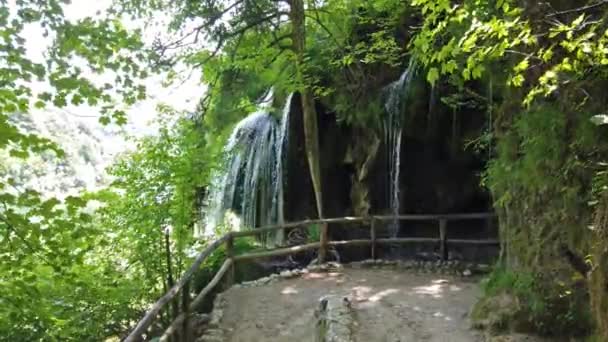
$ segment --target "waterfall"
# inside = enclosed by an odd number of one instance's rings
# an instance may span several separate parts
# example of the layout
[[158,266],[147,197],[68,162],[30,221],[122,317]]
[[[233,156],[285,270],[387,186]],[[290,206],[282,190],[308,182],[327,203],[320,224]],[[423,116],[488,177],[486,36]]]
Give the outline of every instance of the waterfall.
[[[400,211],[400,197],[399,193],[402,133],[403,126],[402,124],[403,116],[402,116],[415,69],[415,64],[412,59],[408,67],[397,81],[390,84],[385,88],[386,94],[386,99],[385,106],[386,114],[383,124],[384,137],[387,154],[388,166],[388,192],[389,196],[388,201],[392,215],[399,215]],[[396,237],[399,232],[399,220],[394,220],[389,226],[389,230],[391,237]]]
[[[221,167],[213,177],[207,202],[203,210],[205,225],[204,232],[197,232],[196,236],[207,235],[212,235],[217,227],[225,223],[227,213],[232,212],[240,214],[240,226],[250,228],[277,223],[284,221],[283,206],[283,184],[285,177],[283,170],[284,149],[288,141],[288,128],[289,114],[292,95],[288,96],[282,115],[280,126],[270,112],[274,96],[271,89],[258,104],[258,109],[239,122],[234,128],[224,148],[224,159]],[[276,242],[281,243],[283,239],[282,234],[277,234]]]
[[[289,146],[289,128],[290,116],[293,93],[290,93],[287,98],[283,110],[281,118],[281,124],[277,144],[275,145],[276,151],[276,162],[274,172],[274,178],[276,182],[276,186],[274,187],[273,202],[273,208],[276,212],[276,223],[280,224],[284,223],[284,191],[283,187],[286,174],[284,167],[284,161],[286,157],[284,151],[287,151]],[[282,244],[284,237],[284,230],[278,230],[275,239],[277,244]]]

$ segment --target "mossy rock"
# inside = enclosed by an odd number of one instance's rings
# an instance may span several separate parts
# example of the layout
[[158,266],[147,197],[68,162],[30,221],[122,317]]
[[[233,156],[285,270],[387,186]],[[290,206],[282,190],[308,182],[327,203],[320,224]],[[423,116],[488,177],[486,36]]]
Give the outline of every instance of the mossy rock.
[[608,247],[605,247],[605,240],[603,244],[599,244],[596,248],[595,258],[598,262],[597,266],[591,274],[590,285],[590,292],[592,300],[592,306],[595,319],[598,326],[597,332],[599,340],[604,341],[608,341]]
[[583,338],[591,334],[594,326],[588,302],[589,298],[584,282],[578,281],[566,282],[536,274],[516,273],[502,269],[498,269],[485,280],[485,296],[474,307],[471,313],[473,327],[485,330],[494,335],[509,332],[526,333],[549,337],[555,342],[564,337],[568,340],[573,337]]
[[526,316],[524,318],[522,306],[519,299],[515,296],[504,292],[494,296],[487,296],[480,300],[474,307],[471,313],[472,324],[474,328],[488,331],[492,334],[497,334],[508,331],[516,331],[526,327]]

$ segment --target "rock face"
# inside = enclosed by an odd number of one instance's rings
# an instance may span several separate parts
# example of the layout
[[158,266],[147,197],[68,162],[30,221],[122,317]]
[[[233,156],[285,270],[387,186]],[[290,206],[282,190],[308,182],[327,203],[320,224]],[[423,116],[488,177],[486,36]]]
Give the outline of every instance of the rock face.
[[349,342],[353,341],[353,333],[352,329],[354,324],[353,314],[351,304],[351,300],[345,296],[328,295],[321,298],[317,309],[315,312],[317,323],[318,342]]
[[[434,103],[425,86],[419,84],[415,93],[416,100],[405,110],[400,169],[400,212],[410,214],[432,214],[478,212],[491,210],[491,199],[486,189],[480,186],[480,174],[485,168],[485,155],[476,154],[471,148],[464,148],[466,142],[479,135],[485,128],[485,113],[467,112],[466,108],[455,112],[438,103]],[[330,104],[318,102],[317,109],[318,114],[321,174],[323,186],[324,212],[326,217],[380,215],[389,213],[389,177],[387,153],[388,148],[378,127],[356,125],[338,121],[337,114],[332,111]],[[300,108],[292,104],[289,125],[289,146],[286,152],[285,221],[292,222],[316,217],[314,195],[305,157],[302,116]],[[485,222],[479,221],[450,222],[450,237],[454,239],[478,238],[497,235],[495,230],[489,231]],[[407,222],[400,225],[400,237],[433,237],[437,235],[436,222]],[[363,227],[336,225],[330,229],[330,239],[337,240],[367,238],[370,232]],[[347,260],[355,260],[369,257],[366,251],[352,247],[338,247],[338,252]],[[488,262],[498,254],[496,248],[469,248],[471,255],[466,255],[466,259],[477,259],[480,254],[487,255]],[[378,226],[378,237],[387,236],[388,230]],[[429,253],[436,246],[424,245],[423,250]],[[295,105],[299,102],[297,93],[292,100]],[[401,257],[413,257],[407,253]]]
[[369,172],[377,156],[380,144],[380,140],[373,131],[354,128],[353,133],[358,139],[351,139],[344,161],[345,164],[352,165],[353,174],[351,176],[351,183],[350,198],[354,215],[363,217],[370,215],[371,205],[369,182]]

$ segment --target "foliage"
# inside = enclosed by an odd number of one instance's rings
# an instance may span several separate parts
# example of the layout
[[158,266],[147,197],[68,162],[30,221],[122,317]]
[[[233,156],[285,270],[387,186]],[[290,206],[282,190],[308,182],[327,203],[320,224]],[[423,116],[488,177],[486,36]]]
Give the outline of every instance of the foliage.
[[317,224],[313,224],[306,230],[307,234],[307,242],[316,242],[320,241],[320,226]]
[[[101,258],[98,246],[105,234],[86,208],[87,200],[82,197],[71,196],[61,200],[47,196],[20,183],[2,168],[0,178],[0,279],[3,289],[0,313],[0,337],[9,340],[82,340],[109,335],[123,330],[130,313],[127,304],[136,288],[128,277],[119,277],[115,268],[119,260],[111,255]],[[68,1],[17,1],[8,3],[2,0],[0,6],[0,149],[15,158],[21,158],[26,166],[30,154],[55,153],[60,159],[64,154],[59,145],[48,139],[17,127],[18,115],[33,108],[42,109],[48,106],[61,107],[84,104],[100,107],[102,124],[112,121],[120,124],[125,122],[125,114],[121,107],[145,96],[145,89],[136,78],[145,77],[146,69],[138,60],[145,58],[138,32],[128,32],[115,17],[69,21],[64,15],[63,6]],[[26,29],[39,26],[41,33],[52,42],[42,60],[36,59],[26,45]],[[82,74],[110,74],[115,79],[114,83],[98,84]],[[113,301],[99,300],[109,296]]]
[[[606,147],[603,128],[593,128],[589,123],[589,118],[601,119],[606,103],[603,95],[597,95],[593,89],[603,84],[606,61],[606,8],[604,3],[585,1],[552,1],[541,3],[502,0],[494,2],[467,0],[456,3],[449,1],[415,0],[411,3],[418,11],[423,24],[408,45],[426,69],[427,80],[432,86],[450,85],[462,92],[490,83],[490,89],[486,94],[495,145],[484,182],[492,192],[499,215],[503,252],[501,261],[513,272],[538,273],[548,279],[569,282],[574,271],[563,256],[558,254],[558,246],[565,244],[581,255],[590,255],[595,235],[588,227],[600,193],[606,184],[603,176],[596,176],[605,169]],[[537,330],[542,331],[553,324],[551,318],[539,315],[534,319]],[[554,314],[558,316],[570,312],[566,307],[558,306]],[[579,286],[577,296],[584,294],[585,288]],[[548,291],[557,301],[560,293]]]
[[519,329],[530,330],[545,334],[569,333],[556,328],[556,317],[565,322],[571,333],[590,333],[589,312],[581,308],[586,307],[587,291],[580,283],[582,279],[568,263],[566,258],[558,252],[558,247],[564,244],[585,255],[591,241],[587,223],[592,211],[593,194],[590,185],[597,169],[593,160],[601,151],[602,138],[582,113],[575,117],[569,115],[554,105],[545,104],[536,106],[513,119],[508,130],[497,141],[496,156],[490,163],[487,170],[485,182],[495,196],[495,205],[500,215],[500,226],[503,243],[503,265],[507,267],[491,277],[486,293],[487,297],[495,295],[497,290],[505,290],[517,296],[523,305],[518,319],[523,321]]
[[586,336],[593,330],[593,320],[587,304],[588,299],[586,294],[578,289],[582,286],[579,280],[567,282],[556,282],[552,279],[529,273],[521,272],[516,273],[507,269],[500,267],[493,271],[483,284],[485,298],[499,297],[503,292],[516,297],[516,302],[509,307],[491,307],[490,302],[482,299],[473,312],[474,319],[479,320],[491,315],[495,316],[504,315],[504,317],[495,320],[493,329],[508,330],[509,328],[524,332],[535,332],[547,336],[559,337],[570,336]]
[[[166,122],[158,136],[147,138],[138,143],[138,150],[123,157],[110,171],[116,180],[110,189],[77,197],[68,197],[62,202],[54,198],[43,200],[42,195],[31,190],[20,191],[19,185],[8,181],[11,187],[2,194],[2,209],[0,217],[0,228],[6,232],[1,239],[2,276],[0,281],[5,288],[3,293],[0,330],[3,340],[80,340],[99,339],[124,332],[147,304],[158,296],[167,285],[167,267],[163,242],[163,227],[170,224],[173,228],[171,243],[173,276],[178,277],[182,269],[192,261],[189,257],[193,222],[198,217],[193,211],[197,198],[196,190],[205,179],[200,141],[193,121],[179,120],[175,123]],[[92,203],[101,203],[102,208],[93,212]]]
[[[194,122],[184,119],[179,119],[174,123],[165,121],[158,135],[145,138],[138,142],[136,151],[119,160],[109,171],[115,179],[112,185],[112,191],[121,193],[118,200],[112,200],[111,205],[104,209],[103,216],[107,224],[116,227],[130,227],[123,232],[136,244],[133,248],[138,253],[143,253],[139,259],[153,261],[158,253],[159,242],[166,227],[170,227],[172,236],[177,244],[176,248],[178,264],[182,264],[179,254],[184,252],[190,241],[194,222],[197,217],[195,210],[201,195],[197,192],[207,179],[209,170],[204,168],[206,161],[203,150],[204,144]],[[165,112],[165,120],[178,115],[167,108],[162,108]],[[143,265],[146,270],[154,270],[153,265]],[[153,253],[146,257],[144,253]]]
[[524,268],[535,269],[539,268],[546,269],[548,265],[554,265],[564,261],[553,257],[553,248],[563,242],[582,250],[588,247],[585,241],[589,232],[584,221],[590,217],[591,209],[588,204],[593,203],[593,193],[590,186],[597,168],[592,160],[606,148],[601,148],[601,136],[583,115],[576,118],[567,116],[558,109],[546,105],[526,112],[514,119],[510,130],[501,137],[498,141],[496,158],[489,163],[485,182],[493,192],[497,208],[505,215],[502,222],[504,229],[503,236],[511,241],[509,246],[504,246],[508,263]]
[[[469,80],[479,79],[507,61],[511,66],[507,76],[507,85],[515,87],[526,87],[526,93],[522,104],[530,105],[541,96],[549,96],[575,83],[605,74],[605,66],[608,62],[606,45],[607,39],[604,12],[594,12],[595,5],[590,7],[587,14],[584,1],[577,1],[570,5],[582,7],[562,12],[536,8],[534,4],[522,9],[515,1],[503,0],[492,3],[473,0],[454,5],[447,1],[416,0],[411,3],[419,8],[425,19],[422,28],[412,41],[410,46],[428,71],[427,76],[429,83],[435,84],[441,76],[447,77],[452,83],[462,86]],[[589,98],[585,93],[579,97],[577,104],[584,104]]]
[[[225,246],[221,246],[207,258],[201,266],[200,271],[195,274],[195,287],[197,291],[199,291],[206,286],[219,270],[226,259],[226,255]],[[262,246],[253,238],[239,238],[234,241],[234,255],[238,255],[253,251],[260,248]],[[237,273],[236,278],[237,281],[243,276]]]
[[[54,199],[19,183],[2,164],[0,170],[0,283],[4,287],[0,312],[0,336],[9,340],[96,340],[121,331],[186,268],[199,245],[190,235],[199,217],[200,202],[231,125],[252,111],[255,101],[272,86],[280,99],[297,90],[309,99],[306,113],[315,113],[314,98],[343,123],[376,128],[382,109],[382,87],[397,78],[411,58],[418,60],[429,84],[440,91],[449,107],[479,87],[489,89],[475,99],[484,104],[492,130],[474,142],[491,157],[484,181],[493,194],[501,222],[505,268],[491,277],[485,290],[489,296],[510,288],[525,304],[527,320],[536,331],[547,332],[557,318],[587,330],[586,314],[577,307],[586,290],[570,289],[573,271],[555,252],[555,246],[565,243],[597,263],[605,251],[590,242],[599,234],[586,228],[607,186],[605,127],[594,127],[589,119],[601,120],[607,103],[603,92],[608,62],[606,7],[604,2],[551,0],[545,3],[514,1],[383,0],[277,1],[198,1],[119,0],[111,12],[102,17],[69,21],[62,12],[67,0],[0,2],[0,155],[32,165],[29,155],[65,155],[60,144],[19,127],[20,115],[32,109],[86,105],[99,109],[101,124],[125,124],[125,107],[147,96],[141,81],[151,72],[173,69],[180,62],[200,71],[209,88],[196,115],[187,118],[163,106],[160,134],[137,141],[137,150],[122,157],[109,171],[116,181],[98,193]],[[151,52],[141,43],[139,31],[128,32],[119,19],[127,15],[150,18],[161,12],[169,15],[171,39],[155,41]],[[26,49],[26,28],[36,24],[52,42],[42,61],[32,57]],[[205,282],[221,264],[221,251],[212,256],[199,276]],[[170,230],[170,256],[166,255],[164,230]],[[249,240],[235,246],[244,251],[254,247]],[[596,303],[604,303],[608,294],[597,291]],[[605,276],[595,274],[595,286],[605,283]],[[312,228],[309,239],[318,239],[318,228]],[[95,212],[87,202],[102,203]],[[555,278],[557,286],[547,286]]]
[[[26,112],[31,108],[43,108],[50,104],[59,107],[64,107],[69,103],[76,105],[85,104],[101,106],[103,115],[100,120],[106,124],[113,119],[119,123],[125,123],[125,112],[115,107],[117,99],[124,103],[134,103],[136,99],[145,97],[145,88],[132,78],[146,76],[146,69],[137,61],[144,58],[138,32],[128,33],[118,20],[111,18],[95,20],[87,18],[77,22],[71,22],[64,17],[62,4],[67,1],[52,0],[41,3],[26,1],[17,1],[15,6],[7,6],[6,0],[3,0],[0,12],[0,36],[2,40],[0,47],[3,69],[0,80],[2,87],[0,96],[0,147],[9,149],[13,155],[27,156],[28,151],[39,152],[49,148],[59,151],[51,142],[38,136],[24,133],[17,129],[9,120],[11,114],[18,112]],[[24,35],[27,25],[39,24],[45,36],[50,36],[54,42],[49,49],[46,61],[36,61],[28,57]],[[98,74],[109,72],[114,75],[117,87],[109,83],[97,85],[80,74],[88,71]],[[31,86],[34,82],[45,82],[49,86],[48,90],[37,93],[33,92]],[[73,63],[77,60],[84,63]]]

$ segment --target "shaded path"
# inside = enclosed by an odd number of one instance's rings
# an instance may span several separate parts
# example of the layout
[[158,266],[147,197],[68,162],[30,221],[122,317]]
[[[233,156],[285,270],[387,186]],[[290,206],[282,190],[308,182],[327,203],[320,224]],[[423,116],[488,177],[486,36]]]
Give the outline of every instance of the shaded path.
[[261,287],[233,288],[225,293],[226,302],[221,326],[227,341],[242,342],[273,341],[277,342],[314,341],[314,312],[319,298],[327,294],[346,295],[352,298],[355,315],[355,340],[363,342],[431,341],[436,342],[469,342],[483,340],[469,329],[467,314],[480,292],[477,285],[473,282],[447,276],[431,275],[421,275],[384,269],[345,269],[332,273],[308,273],[299,278],[279,280]]

